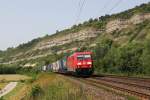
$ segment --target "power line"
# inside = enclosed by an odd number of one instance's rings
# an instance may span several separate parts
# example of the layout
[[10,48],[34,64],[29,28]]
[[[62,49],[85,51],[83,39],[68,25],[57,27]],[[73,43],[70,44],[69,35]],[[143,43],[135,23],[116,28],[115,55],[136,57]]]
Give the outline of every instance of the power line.
[[[78,6],[79,8],[78,7],[77,11],[76,15],[77,13],[76,17],[76,21],[78,16],[79,15],[82,3],[82,0],[79,0]],[[75,24],[76,24],[76,23],[75,22]]]
[[77,13],[77,17],[76,18],[78,19],[75,20],[75,24],[79,21],[82,11],[86,2],[86,0],[83,0],[83,3],[82,0],[80,0],[79,3],[79,12]]
[[118,0],[120,1],[116,2],[114,6],[109,10],[107,14],[109,13],[114,9],[120,4],[122,0]]
[[106,3],[104,5],[104,7],[103,5],[99,12],[103,11],[106,7],[107,9],[107,6],[110,2],[110,0],[106,1]]
[[78,4],[79,8],[80,8],[82,1],[83,0],[80,0]]
[[[83,0],[83,3],[82,0],[79,0],[78,7],[79,5],[79,9],[77,10],[77,14],[74,25],[76,25],[79,20],[84,6],[86,2],[86,0]],[[73,36],[73,34],[71,34],[71,38],[72,42],[74,41]]]

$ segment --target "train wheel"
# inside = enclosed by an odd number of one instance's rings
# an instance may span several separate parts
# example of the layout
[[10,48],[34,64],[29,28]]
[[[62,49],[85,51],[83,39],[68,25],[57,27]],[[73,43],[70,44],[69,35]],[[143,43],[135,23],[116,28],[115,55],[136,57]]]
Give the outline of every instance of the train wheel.
[[76,69],[75,71],[75,75],[78,75],[76,76],[80,75],[80,73],[79,69]]
[[90,68],[92,69],[76,69],[75,75],[78,76],[89,76],[93,74],[94,70],[94,68]]

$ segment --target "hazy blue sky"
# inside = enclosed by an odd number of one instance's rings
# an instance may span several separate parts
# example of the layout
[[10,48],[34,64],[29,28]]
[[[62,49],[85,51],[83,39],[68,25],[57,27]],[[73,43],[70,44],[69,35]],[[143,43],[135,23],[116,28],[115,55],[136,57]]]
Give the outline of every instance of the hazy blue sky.
[[[38,37],[44,36],[46,34],[51,34],[55,33],[56,30],[61,30],[68,27],[72,26],[77,18],[77,14],[79,9],[79,1],[81,0],[0,0],[0,49],[3,50],[7,48],[8,47],[17,46],[18,44],[26,42],[35,38]],[[99,16],[104,15],[107,13],[115,13],[120,12],[127,9],[132,8],[143,3],[149,2],[150,0],[121,0],[121,3],[117,6],[110,12],[108,11],[120,0],[86,0],[86,2],[81,15],[79,22],[82,22],[89,19],[90,18],[94,18]],[[104,8],[104,4],[105,6],[106,4],[105,9]]]

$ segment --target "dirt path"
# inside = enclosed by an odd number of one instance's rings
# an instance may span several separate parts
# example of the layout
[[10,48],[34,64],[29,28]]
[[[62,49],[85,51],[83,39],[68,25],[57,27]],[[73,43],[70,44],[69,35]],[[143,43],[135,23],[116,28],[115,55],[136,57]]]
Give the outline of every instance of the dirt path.
[[18,82],[10,82],[9,84],[5,86],[1,91],[0,89],[0,97],[4,96],[5,95],[11,91],[16,87],[17,83]]

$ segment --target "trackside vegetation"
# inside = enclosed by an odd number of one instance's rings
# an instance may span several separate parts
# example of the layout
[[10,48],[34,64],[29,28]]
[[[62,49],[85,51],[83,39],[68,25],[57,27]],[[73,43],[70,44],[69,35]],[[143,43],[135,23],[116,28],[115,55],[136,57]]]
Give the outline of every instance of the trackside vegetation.
[[[150,25],[149,23],[150,21],[147,20],[147,21],[137,25],[134,30],[130,29],[119,31],[114,31],[112,36],[115,37],[117,36],[119,39],[123,34],[124,38],[125,36],[128,37],[123,43],[119,43],[123,41],[117,41],[117,42],[112,38],[109,37],[105,35],[103,38],[99,38],[98,41],[97,46],[92,49],[94,53],[94,64],[95,68],[98,73],[103,73],[120,74],[146,76],[150,76],[150,34],[149,36],[150,30]],[[142,34],[142,36],[140,35],[138,34]]]
[[86,98],[88,99],[86,100],[92,100],[89,98],[95,97],[93,96],[95,95],[91,94],[86,95],[83,89],[80,85],[76,84],[75,83],[68,80],[61,76],[59,76],[55,74],[48,72],[50,73],[42,73],[36,74],[36,80],[32,81],[28,80],[24,82],[19,83],[18,87],[15,89],[10,93],[2,98],[2,100],[6,100],[4,99],[11,100],[21,100],[19,99],[28,100],[71,100],[82,100]]

